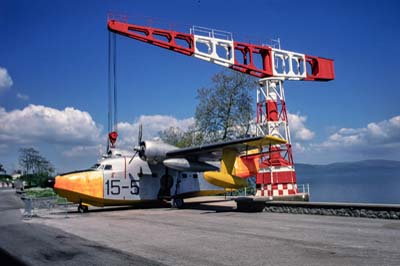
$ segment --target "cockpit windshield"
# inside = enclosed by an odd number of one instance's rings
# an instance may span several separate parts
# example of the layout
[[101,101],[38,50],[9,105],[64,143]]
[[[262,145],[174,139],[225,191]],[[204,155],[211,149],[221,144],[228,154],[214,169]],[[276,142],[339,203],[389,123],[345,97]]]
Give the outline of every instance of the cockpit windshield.
[[105,171],[124,171],[124,167],[126,159],[119,157],[121,158],[117,158],[102,160],[96,163],[89,168],[90,170]]
[[97,168],[101,165],[98,163],[95,164],[89,168],[94,170],[99,169]]

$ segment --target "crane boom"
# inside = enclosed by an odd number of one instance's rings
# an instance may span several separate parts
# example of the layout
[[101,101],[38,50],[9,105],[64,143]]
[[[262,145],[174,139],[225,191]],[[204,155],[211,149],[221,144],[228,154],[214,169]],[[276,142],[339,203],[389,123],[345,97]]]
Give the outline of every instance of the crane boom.
[[329,81],[334,79],[334,60],[328,59],[275,48],[265,45],[257,45],[241,42],[234,41],[231,33],[227,32],[200,27],[194,27],[190,29],[190,33],[185,33],[146,26],[131,24],[124,21],[120,21],[113,18],[108,18],[108,29],[112,32],[134,39],[179,53],[211,62],[244,73],[260,78],[273,77],[278,77],[289,80]]
[[270,147],[260,147],[261,153],[251,156],[240,157],[244,165],[260,165],[256,178],[256,196],[286,199],[290,198],[298,200],[308,199],[308,192],[301,193],[298,188],[292,153],[288,120],[283,84],[285,80],[328,81],[334,79],[334,60],[290,51],[265,45],[258,45],[235,41],[231,33],[223,31],[194,26],[190,29],[190,33],[186,33],[127,23],[126,17],[112,16],[108,18],[108,31],[182,54],[195,57],[219,65],[259,78],[259,86],[257,93],[256,135],[261,136],[270,135],[286,140],[285,144],[268,145]]

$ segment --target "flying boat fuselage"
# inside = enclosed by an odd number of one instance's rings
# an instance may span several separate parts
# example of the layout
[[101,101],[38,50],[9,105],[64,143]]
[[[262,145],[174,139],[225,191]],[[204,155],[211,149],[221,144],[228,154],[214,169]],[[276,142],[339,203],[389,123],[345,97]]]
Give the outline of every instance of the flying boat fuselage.
[[[247,178],[256,174],[259,169],[259,163],[263,150],[262,148],[254,149],[261,146],[269,145],[286,144],[285,140],[271,136],[253,137],[195,147],[180,149],[165,143],[152,141],[141,141],[141,134],[139,134],[139,145],[134,149],[134,153],[115,149],[111,150],[100,162],[90,169],[63,174],[56,177],[54,187],[56,192],[70,201],[82,205],[106,206],[113,205],[127,205],[142,201],[154,201],[161,200],[180,199],[181,203],[183,198],[207,195],[223,194],[227,189],[237,189],[247,186]],[[254,150],[249,150],[251,146]]]
[[[130,158],[122,156],[121,157],[104,159],[92,169],[68,173],[60,175],[55,178],[55,182],[54,189],[56,193],[72,202],[97,206],[104,206],[133,204],[139,201],[151,201],[167,199],[174,197],[190,197],[204,195],[212,195],[224,193],[224,188],[213,185],[207,182],[204,178],[203,172],[191,171],[190,167],[186,167],[186,171],[180,171],[169,168],[166,172],[166,167],[161,164],[156,164],[152,165],[138,157],[134,158],[129,164]],[[208,168],[204,164],[202,169],[217,169],[215,166],[209,165]],[[178,168],[185,169],[180,164]],[[195,164],[195,168],[200,167]],[[171,167],[175,165],[168,164]]]

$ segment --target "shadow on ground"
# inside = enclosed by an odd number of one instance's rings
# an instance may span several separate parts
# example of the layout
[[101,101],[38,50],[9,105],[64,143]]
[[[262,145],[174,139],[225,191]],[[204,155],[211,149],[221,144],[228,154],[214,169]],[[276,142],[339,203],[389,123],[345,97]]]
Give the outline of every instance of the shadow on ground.
[[21,261],[17,258],[14,257],[10,254],[4,250],[0,248],[0,260],[2,265],[9,265],[22,266],[27,265]]
[[[222,200],[207,200],[209,201],[193,202],[186,202],[181,210],[189,209],[194,210],[202,210],[212,212],[232,212],[236,211],[236,207],[224,205],[228,201]],[[106,212],[129,210],[151,209],[166,208],[164,209],[172,208],[170,203],[166,202],[152,202],[150,203],[138,203],[134,205],[125,206],[101,207],[89,207],[89,213]],[[68,211],[68,213],[78,213],[78,211]]]

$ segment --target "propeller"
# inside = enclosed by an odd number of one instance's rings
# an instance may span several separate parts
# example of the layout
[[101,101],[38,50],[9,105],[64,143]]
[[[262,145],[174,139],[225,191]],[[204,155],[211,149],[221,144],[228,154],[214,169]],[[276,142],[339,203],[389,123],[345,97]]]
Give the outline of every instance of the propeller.
[[144,141],[142,141],[142,133],[143,129],[142,128],[142,124],[139,125],[138,140],[138,145],[133,149],[135,152],[131,159],[130,158],[129,165],[135,157],[139,154],[139,157],[143,159],[145,159],[145,152],[146,146]]

